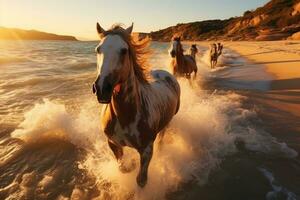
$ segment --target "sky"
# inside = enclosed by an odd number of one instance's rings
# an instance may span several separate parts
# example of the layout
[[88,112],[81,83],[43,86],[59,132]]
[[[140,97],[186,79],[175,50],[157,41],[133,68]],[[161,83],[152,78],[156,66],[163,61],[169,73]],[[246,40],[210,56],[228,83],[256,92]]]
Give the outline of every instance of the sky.
[[265,4],[269,0],[0,0],[0,26],[13,28],[32,29],[59,34],[73,35],[79,39],[86,40],[97,39],[96,28],[95,30],[97,20],[105,30],[115,23],[121,23],[128,27],[134,21],[134,32],[148,32],[157,30],[181,23],[213,19],[224,19],[241,15],[247,10],[254,9]]

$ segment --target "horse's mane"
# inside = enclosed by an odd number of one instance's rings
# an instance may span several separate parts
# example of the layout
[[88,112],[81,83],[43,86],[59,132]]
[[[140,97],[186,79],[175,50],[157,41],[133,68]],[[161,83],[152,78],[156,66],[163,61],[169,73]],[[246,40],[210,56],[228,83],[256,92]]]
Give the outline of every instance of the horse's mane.
[[119,24],[114,24],[109,30],[105,31],[104,36],[111,35],[118,35],[126,42],[129,47],[129,54],[133,63],[133,66],[135,75],[138,79],[140,81],[144,83],[148,83],[149,77],[149,73],[148,56],[150,52],[151,51],[147,48],[150,40],[146,38],[139,40],[137,35],[133,36],[132,34],[128,34],[124,28]]

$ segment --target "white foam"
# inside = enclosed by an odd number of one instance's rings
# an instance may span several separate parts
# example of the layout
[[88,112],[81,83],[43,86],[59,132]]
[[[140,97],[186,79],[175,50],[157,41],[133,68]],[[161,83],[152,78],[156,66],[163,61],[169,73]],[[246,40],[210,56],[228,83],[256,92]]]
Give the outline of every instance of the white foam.
[[[170,124],[165,135],[164,144],[160,150],[155,143],[154,155],[149,167],[149,176],[147,185],[142,190],[138,187],[135,180],[138,168],[128,174],[124,174],[119,171],[117,162],[107,144],[107,140],[100,130],[100,108],[95,98],[86,100],[85,104],[79,106],[77,114],[68,111],[64,104],[47,100],[37,104],[25,114],[25,118],[18,129],[12,133],[12,137],[18,137],[28,142],[40,140],[46,137],[58,137],[68,141],[84,149],[88,152],[85,160],[81,161],[80,166],[85,169],[93,176],[97,178],[97,184],[102,193],[100,199],[126,199],[130,198],[142,200],[155,199],[163,199],[168,192],[178,189],[182,183],[194,180],[200,185],[206,183],[211,170],[216,169],[226,156],[238,152],[234,142],[241,139],[248,150],[289,157],[294,157],[298,154],[284,144],[278,142],[266,132],[254,126],[249,122],[256,117],[256,112],[242,108],[243,97],[232,92],[213,91],[215,92],[204,91],[195,83],[192,88],[188,80],[180,80],[181,90],[181,108]],[[209,68],[198,61],[199,73],[197,82],[210,77]],[[138,165],[139,161],[138,155],[134,150],[126,148],[124,158],[130,161],[134,160]],[[152,65],[167,64],[165,55],[159,59],[152,59]]]
[[[285,156],[295,153],[287,147],[284,147],[268,134],[262,133],[248,124],[248,120],[256,116],[254,112],[241,108],[243,97],[233,93],[220,93],[216,91],[212,93],[208,93],[195,86],[191,88],[187,80],[180,80],[182,90],[181,103],[181,108],[170,124],[165,135],[163,147],[159,150],[156,143],[152,161],[150,162],[148,183],[143,190],[138,187],[135,180],[138,168],[128,174],[123,174],[119,171],[117,163],[107,144],[106,139],[100,129],[98,106],[95,100],[88,100],[80,109],[80,113],[76,115],[69,113],[63,104],[46,100],[42,103],[37,104],[25,114],[25,120],[20,124],[20,128],[13,132],[11,136],[21,138],[28,142],[39,140],[48,137],[57,137],[67,140],[81,148],[85,148],[88,152],[87,159],[81,162],[81,167],[87,169],[91,175],[97,177],[99,190],[107,192],[101,192],[101,195],[107,195],[114,199],[124,199],[131,195],[136,199],[163,199],[167,193],[178,188],[180,184],[191,180],[196,181],[201,185],[206,183],[210,172],[217,167],[226,156],[237,151],[235,144],[236,139],[243,140],[247,148],[254,151],[259,151],[271,154],[281,152]],[[139,163],[137,153],[131,149],[126,149],[124,158]]]
[[45,138],[60,138],[69,141],[74,144],[80,147],[85,148],[89,148],[93,144],[95,139],[102,139],[98,133],[99,127],[99,120],[100,116],[96,115],[97,109],[95,110],[96,112],[92,112],[86,113],[91,109],[91,105],[96,105],[89,103],[82,105],[86,108],[80,110],[79,114],[75,116],[68,112],[65,105],[57,102],[53,102],[47,99],[43,99],[43,103],[36,103],[32,109],[25,113],[23,122],[19,124],[19,128],[12,132],[11,135],[13,137],[19,138],[27,142],[35,142],[41,140]]
[[291,192],[284,187],[279,184],[275,179],[275,178],[271,172],[263,168],[259,168],[259,169],[268,180],[273,190],[273,191],[268,192],[266,195],[266,198],[267,200],[282,199],[284,196],[286,200],[296,200],[298,199],[297,195],[296,195],[292,192]]

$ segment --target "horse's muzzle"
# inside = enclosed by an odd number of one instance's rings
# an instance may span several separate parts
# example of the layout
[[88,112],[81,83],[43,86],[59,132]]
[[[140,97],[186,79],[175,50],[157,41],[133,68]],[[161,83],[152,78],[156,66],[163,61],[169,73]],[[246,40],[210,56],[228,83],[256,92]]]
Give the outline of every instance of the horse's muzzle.
[[173,49],[170,53],[171,57],[173,57],[173,59],[176,55],[175,51]]
[[92,90],[94,94],[96,94],[98,102],[102,104],[107,104],[111,102],[112,92],[113,94],[113,89],[112,85],[108,83],[104,84],[103,88],[101,90],[99,87],[98,88],[96,83],[94,83],[92,87]]

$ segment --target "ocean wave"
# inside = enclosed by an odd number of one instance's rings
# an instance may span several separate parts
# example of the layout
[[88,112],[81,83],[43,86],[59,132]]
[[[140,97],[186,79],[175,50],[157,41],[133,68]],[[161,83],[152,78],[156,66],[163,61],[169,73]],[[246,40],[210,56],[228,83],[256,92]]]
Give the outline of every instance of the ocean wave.
[[81,59],[77,60],[73,60],[67,63],[66,62],[66,66],[70,69],[75,70],[83,70],[92,69],[96,69],[97,63],[93,61],[91,61],[88,59],[79,60]]
[[[196,84],[204,79],[210,79],[212,75],[221,76],[218,73],[228,70],[231,66],[222,69],[211,73],[209,67],[208,57],[206,53],[203,59],[197,56],[199,70],[196,82],[192,87],[187,80],[179,79],[182,91],[180,110],[168,126],[162,146],[159,150],[155,142],[154,154],[149,169],[149,177],[147,185],[142,190],[137,186],[136,181],[137,168],[130,173],[124,174],[119,171],[118,164],[107,144],[107,139],[101,130],[99,104],[95,98],[82,99],[81,104],[72,105],[74,110],[70,109],[65,100],[57,101],[46,99],[36,104],[24,114],[24,120],[19,124],[18,128],[11,133],[11,137],[22,140],[27,148],[54,138],[56,142],[62,140],[67,144],[71,144],[84,153],[80,156],[80,160],[74,163],[83,171],[89,175],[83,179],[92,179],[95,187],[99,190],[99,199],[129,199],[133,200],[164,199],[168,193],[177,190],[184,184],[192,182],[201,186],[206,184],[212,171],[217,169],[227,156],[234,155],[241,150],[235,145],[243,143],[246,151],[253,152],[257,155],[261,154],[281,158],[293,158],[297,156],[297,152],[290,148],[284,143],[279,142],[261,127],[253,123],[257,118],[255,111],[243,108],[243,103],[247,98],[233,92],[219,91],[206,91]],[[87,59],[64,59],[63,66],[72,70],[91,69],[97,64]],[[63,76],[64,83],[53,88],[52,92],[57,94],[59,89],[68,87],[63,84],[70,79],[85,82],[91,79],[89,72],[79,76],[75,75],[70,77]],[[42,186],[37,188],[44,191],[43,187],[58,185],[57,179],[58,175],[53,176],[47,174],[40,177]],[[24,85],[34,85],[43,81],[57,82],[48,77],[46,78],[29,80],[12,83],[11,87],[24,87]],[[138,155],[133,149],[125,148],[124,158],[128,162],[139,163]],[[158,66],[169,66],[169,55],[164,54],[155,59],[150,60],[151,64]],[[70,182],[71,191],[66,196],[78,195],[83,197],[88,189],[84,186],[76,188]],[[65,171],[64,165],[56,166],[56,154],[51,152],[52,145],[44,155],[51,155],[55,165],[48,164],[50,169]],[[21,179],[28,182],[36,178],[36,171],[31,173],[23,174]],[[29,161],[43,161],[44,156]],[[226,51],[223,58],[224,63],[228,62]],[[17,196],[12,189],[10,196]],[[73,181],[77,181],[77,177],[72,177]],[[74,95],[72,90],[68,95]],[[27,163],[26,158],[21,158]]]
[[40,84],[48,84],[50,82],[55,82],[63,80],[63,78],[57,77],[36,77],[34,78],[29,78],[22,80],[14,80],[8,81],[4,83],[1,85],[2,89],[9,89],[22,88],[30,86],[34,86]]
[[27,58],[15,57],[0,57],[0,65],[8,64],[13,63],[27,62],[31,60]]
[[[28,143],[51,137],[60,138],[86,150],[88,155],[80,163],[81,168],[87,170],[92,177],[96,177],[99,190],[106,192],[101,194],[110,199],[124,199],[130,197],[143,200],[152,199],[164,199],[167,193],[176,189],[184,182],[195,181],[200,185],[206,184],[211,171],[217,168],[225,157],[237,152],[236,141],[243,141],[248,150],[277,156],[292,157],[296,156],[295,152],[265,132],[248,123],[251,119],[256,118],[256,112],[242,108],[242,102],[245,97],[230,92],[220,93],[216,91],[212,93],[201,91],[199,87],[191,88],[187,80],[180,80],[182,90],[181,107],[178,113],[174,118],[167,129],[162,149],[158,149],[156,143],[153,157],[149,169],[149,178],[147,186],[142,190],[136,185],[135,180],[137,169],[128,174],[122,174],[118,169],[118,165],[107,144],[104,134],[100,131],[99,112],[95,112],[98,106],[96,100],[89,99],[81,108],[78,115],[74,115],[68,112],[65,105],[47,100],[37,104],[24,115],[25,119],[11,135]],[[138,163],[138,156],[136,152],[126,147],[124,159]]]

